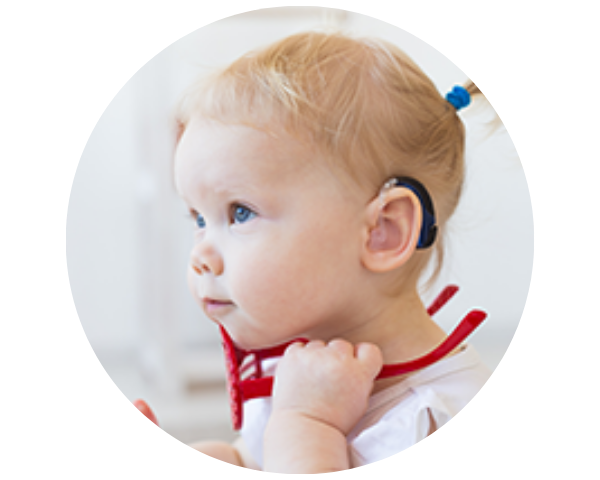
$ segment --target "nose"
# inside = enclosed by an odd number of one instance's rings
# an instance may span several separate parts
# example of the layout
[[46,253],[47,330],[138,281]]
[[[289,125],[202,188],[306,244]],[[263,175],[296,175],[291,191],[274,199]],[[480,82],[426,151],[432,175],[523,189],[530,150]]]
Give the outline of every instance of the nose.
[[209,273],[217,276],[222,274],[224,269],[223,259],[217,250],[208,241],[202,241],[194,246],[191,253],[190,263],[193,270],[199,275],[208,274]]

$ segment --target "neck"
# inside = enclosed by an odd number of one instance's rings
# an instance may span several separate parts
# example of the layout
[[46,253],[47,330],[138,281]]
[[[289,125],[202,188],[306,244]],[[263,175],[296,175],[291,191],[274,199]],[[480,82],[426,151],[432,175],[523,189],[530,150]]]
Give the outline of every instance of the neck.
[[[369,342],[378,346],[383,354],[384,364],[392,364],[406,362],[417,358],[431,351],[445,340],[446,334],[430,317],[415,288],[405,291],[401,294],[392,298],[381,298],[375,304],[380,306],[376,312],[370,311],[369,316],[363,316],[367,321],[362,321],[344,332],[340,332],[339,336],[354,344],[362,342]],[[404,379],[406,375],[379,380],[375,384],[374,393]],[[368,315],[364,310],[361,315]]]

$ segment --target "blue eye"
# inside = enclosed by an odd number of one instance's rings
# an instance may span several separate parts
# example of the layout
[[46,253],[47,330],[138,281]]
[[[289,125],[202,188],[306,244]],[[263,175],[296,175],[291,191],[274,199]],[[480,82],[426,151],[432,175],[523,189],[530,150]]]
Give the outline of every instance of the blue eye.
[[[250,220],[256,216],[255,212],[245,206],[236,204],[231,207],[231,213],[232,221],[239,224],[244,223]],[[202,229],[206,228],[206,221],[202,214],[196,212],[192,210],[191,213],[198,228]]]
[[243,223],[255,217],[257,215],[253,211],[244,206],[240,205],[236,205],[233,209],[233,220],[237,223]]
[[204,217],[200,214],[197,214],[196,221],[197,226],[200,228],[205,228],[206,224]]

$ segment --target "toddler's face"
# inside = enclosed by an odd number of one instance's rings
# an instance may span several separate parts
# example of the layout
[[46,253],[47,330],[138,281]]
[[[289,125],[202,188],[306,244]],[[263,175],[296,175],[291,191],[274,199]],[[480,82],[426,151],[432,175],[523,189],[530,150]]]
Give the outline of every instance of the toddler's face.
[[343,189],[331,173],[318,163],[315,152],[284,134],[276,138],[247,127],[210,124],[198,119],[190,123],[178,146],[175,162],[175,176],[178,191],[189,207],[194,223],[194,245],[191,254],[188,278],[192,293],[209,317],[226,328],[234,340],[243,348],[259,348],[279,343],[301,335],[316,338],[325,338],[352,327],[352,317],[360,300],[359,281],[362,269],[360,255],[366,198]]

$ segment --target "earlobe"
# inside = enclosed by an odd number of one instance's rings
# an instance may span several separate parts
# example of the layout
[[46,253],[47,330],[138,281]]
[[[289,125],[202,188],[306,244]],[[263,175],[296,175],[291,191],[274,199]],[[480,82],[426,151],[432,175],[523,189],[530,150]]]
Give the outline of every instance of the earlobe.
[[388,192],[384,198],[379,197],[373,200],[367,208],[366,240],[363,247],[362,261],[364,266],[373,272],[381,272],[390,271],[403,265],[412,255],[416,249],[422,220],[419,200],[414,193],[407,189],[399,188]]

